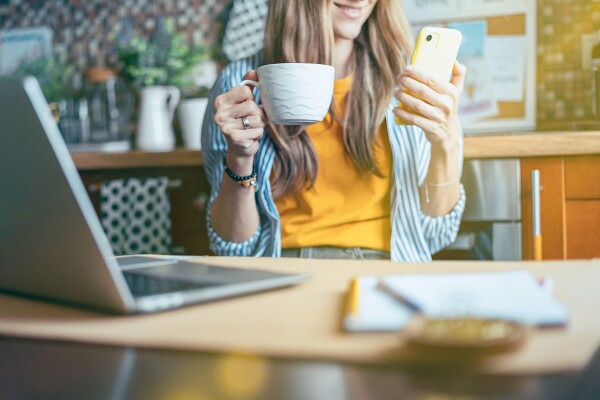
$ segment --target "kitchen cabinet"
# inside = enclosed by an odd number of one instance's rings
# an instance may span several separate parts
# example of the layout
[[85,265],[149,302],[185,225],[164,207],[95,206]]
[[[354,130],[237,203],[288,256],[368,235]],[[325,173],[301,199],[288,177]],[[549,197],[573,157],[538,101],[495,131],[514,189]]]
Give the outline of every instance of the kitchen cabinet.
[[[588,132],[533,132],[528,134],[466,137],[464,143],[465,159],[520,159],[520,166],[517,171],[520,181],[522,259],[532,259],[530,172],[534,169],[540,170],[541,187],[542,245],[543,259],[566,259],[600,257],[600,131]],[[170,191],[172,210],[172,234],[175,253],[186,254],[209,254],[204,207],[209,190],[202,166],[202,159],[200,151],[177,149],[168,153],[133,151],[121,153],[73,153],[73,158],[82,178],[89,189],[103,180],[132,177],[167,176],[172,180],[181,182],[180,186]],[[91,190],[89,194],[97,210],[99,210],[99,192]],[[501,178],[492,177],[498,187],[506,184]],[[441,254],[436,258],[443,259],[448,255]]]
[[167,177],[170,183],[169,198],[171,205],[171,223],[172,253],[186,255],[209,255],[208,239],[205,224],[205,203],[208,198],[209,188],[202,165],[201,154],[197,151],[177,150],[172,152],[158,153],[133,152],[109,154],[82,153],[72,155],[81,177],[96,211],[100,217],[100,186],[104,180],[131,178],[141,178],[163,176]]
[[520,172],[521,180],[522,232],[523,259],[533,259],[531,224],[532,213],[531,206],[531,170],[540,170],[540,185],[542,256],[543,260],[560,259],[580,259],[600,257],[600,155],[588,155],[584,156],[552,157],[522,158]]

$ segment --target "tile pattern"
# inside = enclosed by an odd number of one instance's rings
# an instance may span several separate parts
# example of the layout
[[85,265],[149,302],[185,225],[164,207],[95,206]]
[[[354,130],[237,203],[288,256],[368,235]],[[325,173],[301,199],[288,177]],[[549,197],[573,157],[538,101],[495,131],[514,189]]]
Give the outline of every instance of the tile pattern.
[[[184,33],[190,43],[216,45],[221,41],[226,12],[231,4],[231,0],[37,0],[0,0],[0,30],[5,29],[43,25],[50,25],[55,33],[55,49],[58,54],[67,57],[80,69],[93,65],[106,65],[115,60],[111,50],[115,36],[120,29],[123,18],[130,18],[136,30],[149,35],[155,27],[157,15],[173,19],[177,30]],[[539,122],[581,120],[592,119],[592,70],[582,68],[582,50],[581,35],[591,33],[600,29],[600,0],[537,0],[538,16],[537,23],[538,59],[537,114]]]
[[582,35],[591,33],[600,30],[600,0],[538,0],[537,5],[537,65],[538,80],[537,91],[537,118],[539,122],[585,120],[593,119],[592,104],[592,73],[590,68],[584,69],[582,59]]
[[54,49],[59,56],[68,58],[80,71],[90,66],[111,65],[114,61],[113,44],[125,18],[129,19],[135,31],[148,36],[154,31],[158,15],[173,21],[176,31],[184,33],[189,43],[200,45],[217,45],[221,40],[223,28],[223,14],[231,0],[41,0],[0,0],[0,30],[44,25],[52,27],[54,34]]

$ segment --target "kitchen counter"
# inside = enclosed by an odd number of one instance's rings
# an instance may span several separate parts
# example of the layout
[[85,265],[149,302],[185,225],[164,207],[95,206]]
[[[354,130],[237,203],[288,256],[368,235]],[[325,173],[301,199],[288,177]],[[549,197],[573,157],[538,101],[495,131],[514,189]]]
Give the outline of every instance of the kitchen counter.
[[128,169],[133,168],[162,167],[177,167],[202,166],[202,157],[199,150],[179,149],[165,152],[150,152],[135,150],[125,152],[105,153],[98,152],[90,153],[73,153],[71,154],[77,169],[81,171],[86,170]]
[[600,131],[551,131],[547,132],[508,133],[488,136],[466,137],[464,141],[464,155],[465,159],[480,158],[513,158],[580,155],[600,154]]
[[[552,131],[548,132],[509,133],[484,136],[472,136],[464,138],[464,155],[466,159],[481,158],[510,158],[556,156],[600,154],[600,131]],[[177,149],[169,152],[155,152],[133,151],[117,153],[73,153],[72,157],[79,170],[94,170],[157,167],[202,166],[202,157],[199,150]]]

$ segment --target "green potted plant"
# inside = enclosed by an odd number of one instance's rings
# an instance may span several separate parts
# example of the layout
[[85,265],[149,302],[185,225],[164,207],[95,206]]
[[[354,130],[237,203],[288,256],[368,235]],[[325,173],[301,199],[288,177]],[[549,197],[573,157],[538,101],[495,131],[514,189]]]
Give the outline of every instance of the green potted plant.
[[139,89],[139,108],[136,141],[137,148],[150,151],[163,151],[170,150],[176,145],[172,127],[173,116],[181,96],[180,88],[185,84],[188,75],[201,58],[202,54],[186,44],[183,35],[173,32],[171,26],[160,22],[156,32],[150,39],[134,36],[124,43],[119,43],[117,47],[117,56],[121,64],[120,73],[130,84]]
[[21,61],[13,72],[7,76],[17,79],[22,79],[27,76],[32,76],[36,77],[56,120],[58,121],[59,115],[59,111],[58,102],[66,97],[70,94],[68,82],[73,72],[73,68],[64,61],[56,57],[47,58],[42,57],[32,59],[26,58]]

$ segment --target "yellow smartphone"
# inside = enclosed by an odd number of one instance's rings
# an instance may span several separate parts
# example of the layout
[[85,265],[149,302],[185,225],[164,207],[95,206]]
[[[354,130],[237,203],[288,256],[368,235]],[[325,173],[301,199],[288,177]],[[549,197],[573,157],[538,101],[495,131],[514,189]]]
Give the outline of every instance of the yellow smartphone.
[[[462,35],[460,30],[428,26],[421,29],[418,35],[413,53],[411,59],[411,64],[418,70],[429,75],[438,80],[450,81],[462,39]],[[395,119],[398,124],[403,124],[397,117]]]

